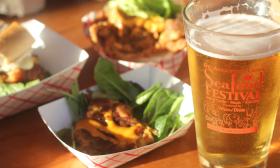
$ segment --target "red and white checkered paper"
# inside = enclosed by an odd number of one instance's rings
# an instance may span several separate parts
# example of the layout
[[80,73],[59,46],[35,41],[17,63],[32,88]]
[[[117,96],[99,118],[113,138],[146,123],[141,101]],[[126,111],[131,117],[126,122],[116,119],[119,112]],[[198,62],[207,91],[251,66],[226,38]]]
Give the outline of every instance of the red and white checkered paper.
[[[185,125],[179,129],[173,134],[166,138],[162,140],[152,144],[135,149],[125,151],[121,152],[104,155],[96,155],[92,156],[78,151],[64,143],[56,134],[56,132],[64,128],[72,128],[73,120],[71,111],[69,108],[65,99],[60,99],[39,107],[39,112],[43,120],[49,129],[60,142],[83,163],[88,167],[93,168],[113,168],[121,165],[140,156],[157,148],[172,141],[177,138],[183,136],[191,125],[193,121],[191,117],[188,121],[184,121]],[[177,91],[182,93],[184,96],[184,100],[179,111],[179,115],[184,115],[188,114],[193,113],[193,107],[191,89],[189,85],[185,84],[178,79],[165,72],[151,66],[144,66],[144,67],[122,74],[123,79],[135,82],[139,84],[144,88],[148,88],[156,83],[161,83],[163,87],[170,88]],[[98,88],[92,87],[88,90],[94,91]]]
[[0,119],[34,107],[49,101],[62,96],[62,91],[69,91],[71,86],[74,81],[76,81],[79,74],[85,62],[81,62],[68,70],[46,79],[41,82],[37,85],[19,92],[7,96],[1,97],[0,98]]
[[185,135],[192,123],[192,121],[188,122],[186,125],[178,130],[172,135],[158,142],[145,146],[139,148],[126,151],[122,152],[105,155],[93,156],[88,155],[80,152],[70,147],[62,142],[65,147],[70,151],[84,164],[88,167],[91,168],[114,168],[124,164],[153,150],[168,143],[173,141],[178,138],[184,135]]
[[[134,69],[139,68],[147,64],[149,64],[153,66],[166,71],[173,75],[176,74],[176,73],[181,65],[182,62],[187,54],[185,50],[180,51],[175,53],[169,52],[164,53],[166,54],[161,54],[160,59],[152,59],[149,61],[141,62],[137,62],[121,60],[113,59],[107,56],[105,52],[101,49],[98,49],[97,52],[98,52],[100,56],[104,57],[112,61],[116,66],[119,72],[126,72],[126,71]],[[89,30],[89,28],[92,24],[96,16],[94,11],[90,12],[86,15],[82,17],[82,21],[85,35],[90,39]]]
[[68,91],[72,83],[76,80],[88,57],[88,55],[85,50],[83,50],[73,44],[58,34],[48,28],[42,23],[36,20],[30,20],[22,23],[22,24],[30,34],[34,37],[35,41],[33,45],[33,53],[38,56],[40,65],[53,75],[43,80],[38,84],[34,86],[12,94],[5,96],[0,97],[0,119],[20,112],[28,109],[42,104],[58,97],[62,96],[62,91]]

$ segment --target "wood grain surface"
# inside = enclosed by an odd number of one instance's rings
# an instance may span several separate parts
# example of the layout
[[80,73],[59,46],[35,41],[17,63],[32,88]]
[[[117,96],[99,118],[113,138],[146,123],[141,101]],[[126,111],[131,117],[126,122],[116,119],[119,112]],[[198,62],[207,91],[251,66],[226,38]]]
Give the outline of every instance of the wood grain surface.
[[[84,168],[84,166],[54,138],[42,121],[38,113],[36,108],[35,108],[8,118],[0,120],[0,168]],[[87,87],[93,84],[92,75],[92,70],[96,61],[97,55],[94,51],[90,49],[91,44],[88,39],[84,36],[81,21],[81,17],[91,10],[97,10],[101,8],[104,3],[92,0],[49,0],[44,10],[37,14],[23,18],[8,18],[0,15],[0,18],[8,21],[15,20],[24,21],[33,18],[37,19],[69,40],[82,48],[88,49],[91,56],[82,72],[79,81],[83,88]],[[187,134],[181,138],[174,141],[122,166],[121,168],[199,168],[197,153],[194,124]],[[276,134],[274,137],[268,164],[268,168],[280,168],[280,132],[277,128]],[[189,84],[187,60],[184,60],[176,76]],[[280,128],[280,115],[278,125]]]

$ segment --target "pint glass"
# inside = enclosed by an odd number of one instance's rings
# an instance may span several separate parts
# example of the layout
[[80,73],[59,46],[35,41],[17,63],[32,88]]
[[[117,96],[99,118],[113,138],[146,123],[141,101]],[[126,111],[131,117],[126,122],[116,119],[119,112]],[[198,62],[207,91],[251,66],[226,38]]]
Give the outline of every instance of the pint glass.
[[280,90],[280,4],[279,0],[193,0],[188,3],[183,12],[185,28],[186,39],[188,43],[188,58],[189,68],[195,111],[195,123],[198,149],[200,162],[202,167],[225,168],[257,168],[266,167],[266,162],[279,102]]

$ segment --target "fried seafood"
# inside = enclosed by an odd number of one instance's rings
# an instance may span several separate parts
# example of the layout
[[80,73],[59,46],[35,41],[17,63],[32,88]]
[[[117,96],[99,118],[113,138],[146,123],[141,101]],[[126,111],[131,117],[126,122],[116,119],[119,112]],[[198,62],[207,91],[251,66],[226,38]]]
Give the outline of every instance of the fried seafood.
[[154,16],[147,18],[136,17],[127,15],[116,7],[114,8],[105,8],[101,11],[96,13],[96,17],[89,29],[91,39],[96,49],[103,52],[107,56],[115,59],[119,59],[131,61],[142,61],[155,56],[159,56],[167,52],[177,52],[182,50],[187,46],[184,38],[183,25],[180,18],[165,18],[158,16]]
[[14,68],[7,72],[4,71],[0,72],[0,84],[1,82],[6,83],[15,83],[24,82],[24,83],[29,81],[38,80],[36,79],[42,80],[48,76],[48,72],[43,69],[39,64],[38,62],[38,58],[35,56],[33,56],[33,65],[31,69],[25,70],[21,68],[17,67],[18,68]]
[[[15,88],[17,86],[24,89],[23,85],[29,82],[36,81],[35,84],[48,76],[48,73],[40,66],[39,62],[38,57],[32,54],[32,45],[35,41],[31,34],[20,24],[16,22],[13,22],[9,24],[0,20],[0,94],[1,96],[13,93],[15,89],[7,89],[11,86]],[[12,85],[14,84],[20,84],[18,85]]]

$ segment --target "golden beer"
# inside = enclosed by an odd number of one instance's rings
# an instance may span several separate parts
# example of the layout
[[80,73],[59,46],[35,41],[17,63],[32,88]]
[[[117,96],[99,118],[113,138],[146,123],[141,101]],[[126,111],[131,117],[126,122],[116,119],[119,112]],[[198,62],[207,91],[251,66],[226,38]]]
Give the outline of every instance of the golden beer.
[[[237,14],[217,15],[207,18],[212,15],[208,13],[207,17],[196,21],[195,25],[208,30],[204,31],[199,30],[187,25],[186,36],[189,45],[188,52],[188,58],[190,77],[193,95],[195,114],[195,122],[198,148],[200,160],[203,167],[232,168],[242,168],[265,167],[274,126],[276,114],[279,106],[280,90],[280,58],[279,54],[280,48],[280,33],[273,36],[268,36],[264,37],[258,36],[254,37],[255,34],[263,34],[280,28],[279,24],[263,17],[243,14]],[[244,38],[249,34],[249,39]]]
[[[263,59],[248,61],[235,61],[223,60],[209,57],[189,48],[189,64],[194,100],[197,141],[200,155],[214,165],[228,165],[237,167],[241,167],[255,165],[264,161],[267,157],[270,140],[278,107],[280,79],[279,77],[280,71],[280,57],[276,56],[268,57]],[[217,65],[221,65],[218,70]]]

